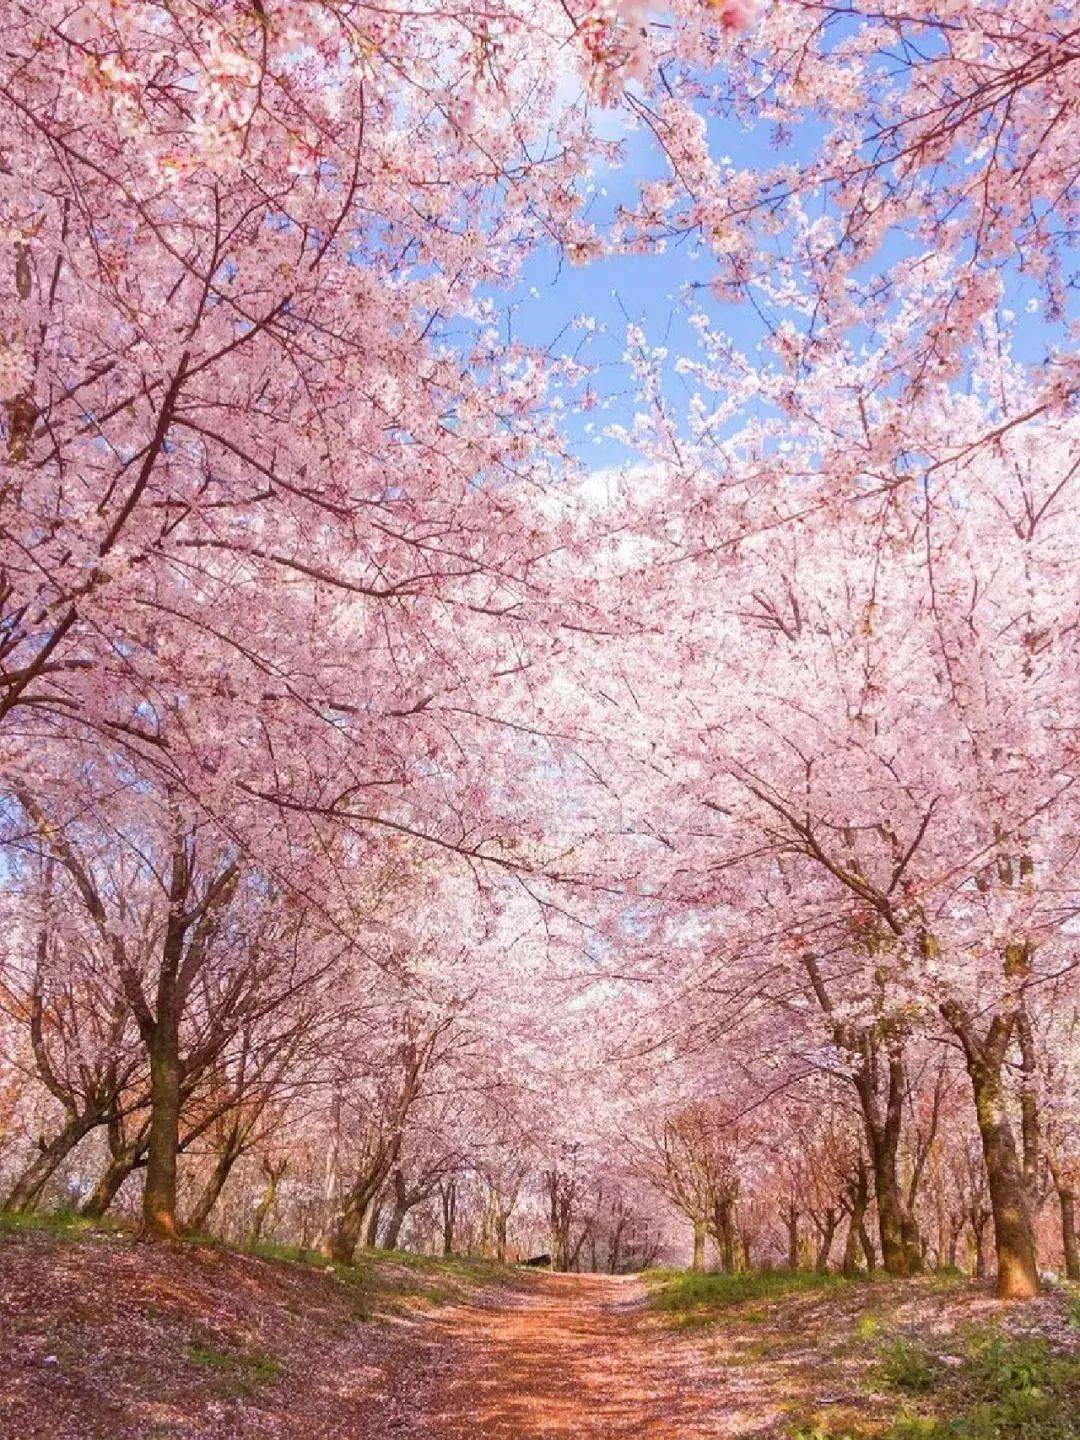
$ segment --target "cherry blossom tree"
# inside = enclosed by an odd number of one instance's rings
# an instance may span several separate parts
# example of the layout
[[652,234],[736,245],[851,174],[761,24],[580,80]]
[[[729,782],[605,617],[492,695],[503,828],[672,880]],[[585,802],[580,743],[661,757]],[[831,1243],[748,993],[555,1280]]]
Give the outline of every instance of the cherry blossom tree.
[[[274,1227],[346,1264],[362,1243],[466,1245],[506,1255],[511,1216],[567,1270],[657,1253],[662,1204],[690,1221],[696,1269],[711,1237],[726,1270],[762,1255],[853,1272],[862,1258],[900,1276],[955,1258],[966,1226],[981,1276],[992,1218],[1001,1296],[1034,1294],[1050,1192],[1057,1195],[1064,1268],[1076,1273],[1077,531],[1077,363],[1065,346],[1066,248],[1076,225],[1078,44],[1069,13],[1053,0],[829,5],[825,0],[508,0],[388,11],[367,2],[13,0],[0,59],[0,775],[4,843],[3,1114],[30,1101],[39,1120],[4,1185],[11,1207],[33,1207],[97,1144],[108,1156],[83,1208],[100,1215],[139,1170],[146,1229],[171,1238],[186,1220],[259,1237]],[[517,341],[498,306],[539,253],[580,263],[677,244],[697,258],[685,318],[698,343],[674,357],[632,322],[621,362],[633,402],[606,430],[633,458],[600,501],[571,452],[566,403],[588,366]],[[662,163],[614,212],[597,202],[594,169],[623,155],[597,119],[603,106]],[[1038,361],[1013,306],[1041,314]]]
[[[1007,1072],[1011,1047],[1022,1044],[1025,998],[1070,968],[1066,937],[1073,866],[1071,644],[1074,605],[1066,578],[1076,558],[1064,497],[1077,466],[1071,421],[1003,432],[994,453],[981,446],[958,458],[948,442],[917,484],[902,475],[894,487],[867,486],[858,507],[815,509],[810,485],[800,497],[803,519],[720,549],[704,540],[696,551],[687,530],[673,538],[682,613],[664,631],[664,644],[683,636],[683,694],[670,753],[692,759],[685,793],[702,815],[717,815],[723,843],[694,841],[700,865],[729,878],[718,858],[730,851],[751,871],[757,855],[769,858],[756,887],[772,917],[762,960],[786,951],[803,970],[839,1050],[857,1055],[860,1042],[883,1048],[893,1073],[889,1108],[895,1133],[904,1100],[903,1037],[915,1027],[942,1022],[965,1058],[979,1119],[994,1208],[1002,1293],[1027,1293],[1037,1284],[1028,1202],[1011,1119]],[[750,494],[751,454],[742,483],[736,451],[724,486]],[[987,429],[985,409],[975,397],[956,398],[956,409]],[[1018,387],[1014,403],[1024,408],[1023,382],[998,366],[999,381]],[[727,605],[704,603],[721,574]],[[867,1135],[873,1156],[877,1122],[870,1110]],[[893,1184],[879,1175],[879,1207]]]

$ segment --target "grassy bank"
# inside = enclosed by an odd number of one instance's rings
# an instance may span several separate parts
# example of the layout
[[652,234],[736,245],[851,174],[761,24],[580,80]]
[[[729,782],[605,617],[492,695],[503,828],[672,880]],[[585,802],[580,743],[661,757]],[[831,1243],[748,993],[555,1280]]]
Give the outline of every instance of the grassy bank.
[[715,1372],[741,1396],[752,1391],[772,1426],[759,1432],[787,1440],[1080,1440],[1080,1293],[1060,1286],[1034,1302],[1003,1307],[986,1286],[976,1285],[955,1271],[908,1281],[852,1279],[806,1272],[725,1275],[659,1270],[646,1275],[651,1304],[669,1328],[699,1348]]
[[1051,1440],[1076,1440],[1080,1435],[1080,1355],[1062,1352],[1044,1337],[1009,1336],[989,1327],[955,1337],[948,1343],[931,1347],[917,1340],[897,1339],[885,1347],[880,1365],[881,1382],[902,1398],[898,1416],[887,1428],[888,1440]]
[[709,1324],[724,1312],[754,1302],[766,1302],[797,1294],[816,1293],[842,1288],[855,1283],[840,1275],[807,1271],[777,1271],[728,1274],[667,1269],[655,1269],[644,1272],[653,1307],[682,1325]]
[[[176,1244],[142,1243],[129,1228],[93,1226],[71,1215],[0,1216],[0,1435],[60,1440],[264,1440],[269,1436],[365,1435],[376,1420],[392,1433],[405,1386],[419,1383],[411,1373],[430,1348],[427,1329],[447,1302],[481,1302],[494,1292],[530,1283],[515,1270],[481,1261],[424,1257],[393,1252],[362,1253],[355,1265],[333,1265],[311,1252],[264,1244],[241,1250],[198,1237]],[[336,1428],[322,1429],[330,1415]]]
[[[183,1248],[215,1251],[318,1271],[367,1295],[374,1306],[380,1301],[411,1300],[433,1304],[467,1295],[479,1287],[527,1283],[528,1277],[515,1268],[476,1257],[436,1257],[403,1251],[361,1250],[350,1265],[331,1261],[315,1249],[269,1242],[229,1245],[214,1236],[194,1234],[177,1243]],[[58,1211],[25,1214],[0,1211],[0,1237],[43,1235],[71,1244],[106,1236],[122,1242],[135,1243],[137,1236],[132,1226],[121,1222],[85,1219],[74,1212]]]

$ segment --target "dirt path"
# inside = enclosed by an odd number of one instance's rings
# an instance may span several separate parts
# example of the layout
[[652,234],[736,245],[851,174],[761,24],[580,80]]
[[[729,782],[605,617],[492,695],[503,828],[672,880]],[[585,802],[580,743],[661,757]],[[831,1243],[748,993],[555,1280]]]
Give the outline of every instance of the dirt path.
[[686,1440],[750,1432],[722,1418],[718,1381],[697,1347],[667,1332],[647,1310],[644,1287],[632,1277],[540,1276],[534,1290],[497,1309],[458,1306],[442,1315],[433,1328],[441,1332],[429,1354],[437,1372],[425,1398],[426,1415],[410,1417],[405,1434],[451,1440],[523,1437],[639,1437],[644,1440]]

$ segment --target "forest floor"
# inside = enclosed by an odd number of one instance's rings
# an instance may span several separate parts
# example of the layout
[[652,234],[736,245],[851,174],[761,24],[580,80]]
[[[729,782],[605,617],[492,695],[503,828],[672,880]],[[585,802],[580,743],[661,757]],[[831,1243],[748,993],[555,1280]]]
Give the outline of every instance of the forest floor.
[[692,1277],[662,1272],[647,1278],[541,1275],[472,1262],[382,1254],[355,1267],[320,1268],[283,1257],[268,1246],[255,1255],[207,1245],[150,1246],[127,1234],[60,1225],[44,1228],[0,1223],[0,1437],[7,1440],[480,1440],[518,1437],[765,1440],[1074,1440],[1080,1437],[1080,1300],[1061,1289],[1025,1305],[999,1306],[987,1290],[954,1276],[912,1281],[823,1282],[816,1277]]

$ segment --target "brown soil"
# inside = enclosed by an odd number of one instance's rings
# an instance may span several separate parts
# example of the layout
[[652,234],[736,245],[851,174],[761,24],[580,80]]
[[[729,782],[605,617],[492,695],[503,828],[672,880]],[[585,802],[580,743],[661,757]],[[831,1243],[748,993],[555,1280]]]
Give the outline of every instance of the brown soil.
[[440,1374],[431,1394],[431,1412],[407,1433],[455,1440],[476,1437],[510,1440],[514,1437],[637,1437],[643,1440],[680,1440],[733,1434],[729,1420],[721,1422],[716,1383],[703,1368],[696,1347],[662,1329],[647,1309],[642,1282],[630,1277],[544,1275],[530,1295],[501,1308],[458,1307],[435,1322],[445,1337],[437,1350]]

